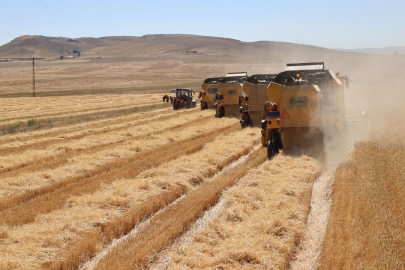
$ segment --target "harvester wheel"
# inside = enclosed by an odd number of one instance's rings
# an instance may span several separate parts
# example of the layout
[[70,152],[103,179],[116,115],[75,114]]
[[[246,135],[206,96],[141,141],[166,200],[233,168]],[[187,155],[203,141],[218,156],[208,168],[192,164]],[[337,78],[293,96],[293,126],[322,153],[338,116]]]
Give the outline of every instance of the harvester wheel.
[[251,127],[252,127],[252,121],[249,115],[250,114],[245,113],[241,122],[242,128]]
[[276,129],[272,129],[270,132],[269,137],[269,139],[267,143],[267,149],[268,159],[272,159],[275,155],[279,153],[279,152],[283,147],[282,141],[281,140],[281,136],[280,132]]
[[218,113],[218,118],[221,118],[225,116],[225,109],[223,106],[219,108]]
[[205,102],[201,102],[201,110],[205,110],[208,109],[207,103]]

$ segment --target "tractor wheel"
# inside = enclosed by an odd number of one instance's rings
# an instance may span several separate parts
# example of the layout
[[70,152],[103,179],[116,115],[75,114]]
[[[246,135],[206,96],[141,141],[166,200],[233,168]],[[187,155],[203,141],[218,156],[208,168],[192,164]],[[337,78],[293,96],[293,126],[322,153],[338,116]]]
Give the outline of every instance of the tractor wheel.
[[218,118],[221,118],[225,116],[225,109],[223,106],[219,108],[218,114]]
[[277,129],[273,129],[270,131],[269,138],[269,139],[267,143],[267,149],[268,159],[272,159],[275,155],[279,153],[280,149],[284,148],[283,147],[281,139],[281,135]]
[[252,127],[252,121],[249,115],[250,114],[245,113],[247,114],[244,114],[241,124],[242,126],[242,128],[251,127]]

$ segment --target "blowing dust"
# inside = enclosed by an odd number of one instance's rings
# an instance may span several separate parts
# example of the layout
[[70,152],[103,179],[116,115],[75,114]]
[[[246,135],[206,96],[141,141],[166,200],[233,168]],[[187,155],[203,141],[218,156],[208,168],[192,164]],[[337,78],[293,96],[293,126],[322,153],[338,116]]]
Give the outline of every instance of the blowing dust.
[[324,152],[318,156],[323,162],[323,174],[314,184],[311,201],[311,208],[302,242],[297,248],[297,254],[290,263],[291,269],[317,269],[320,264],[320,257],[332,206],[332,188],[336,167],[348,161],[353,151],[355,144],[359,142],[373,140],[388,144],[404,143],[403,135],[405,131],[405,124],[403,120],[405,116],[404,104],[405,100],[405,93],[402,79],[405,75],[405,57],[397,56],[367,55],[362,60],[355,63],[332,63],[328,68],[339,70],[341,74],[349,76],[352,82],[349,89],[345,89],[345,103],[347,126],[343,132],[334,132],[327,130],[323,130],[323,138],[318,139],[319,145],[323,145]]

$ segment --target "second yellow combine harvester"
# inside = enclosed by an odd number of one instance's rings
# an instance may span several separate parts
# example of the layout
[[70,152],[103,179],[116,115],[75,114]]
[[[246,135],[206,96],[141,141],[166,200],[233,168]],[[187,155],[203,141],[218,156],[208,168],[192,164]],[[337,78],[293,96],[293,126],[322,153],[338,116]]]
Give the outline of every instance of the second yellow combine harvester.
[[263,104],[270,99],[267,96],[267,87],[270,82],[275,78],[276,74],[257,74],[249,77],[243,84],[243,92],[246,94],[239,96],[239,102],[241,117],[241,121],[240,121],[242,128],[254,126],[260,126],[261,120],[267,119],[267,114],[263,114]]
[[215,96],[215,102],[216,112],[215,117],[220,118],[227,116],[239,118],[239,96],[243,95],[242,84],[246,81],[248,77],[246,72],[237,72],[233,73],[227,73],[227,76],[218,81],[218,92]]
[[267,88],[267,96],[270,100],[265,103],[265,107],[264,111],[267,115],[267,119],[262,121],[262,142],[263,146],[267,146],[269,160],[283,148],[287,152],[298,152],[322,151],[323,147],[323,137],[325,132],[329,131],[337,133],[344,130],[345,123],[344,118],[345,109],[344,104],[344,85],[341,78],[339,78],[330,70],[325,69],[323,61],[314,63],[307,63],[287,64],[285,70],[277,75]]
[[216,77],[214,78],[208,78],[203,82],[202,87],[201,85],[202,90],[199,95],[199,98],[201,98],[201,110],[210,109],[216,108],[215,107],[215,103],[214,98],[215,100],[215,95],[218,91],[218,85],[219,81],[224,77]]

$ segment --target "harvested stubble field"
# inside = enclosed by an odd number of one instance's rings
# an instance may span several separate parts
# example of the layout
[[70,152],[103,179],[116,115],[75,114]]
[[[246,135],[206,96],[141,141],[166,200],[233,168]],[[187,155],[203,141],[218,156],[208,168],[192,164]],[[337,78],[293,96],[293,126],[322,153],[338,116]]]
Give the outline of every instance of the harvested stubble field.
[[[219,38],[182,35],[153,35],[141,37],[112,37],[76,39],[83,46],[81,59],[57,61],[60,44],[73,45],[65,39],[34,36],[21,37],[0,49],[3,58],[17,57],[21,50],[49,59],[36,62],[37,97],[31,99],[32,67],[29,61],[8,62],[0,64],[0,269],[280,269],[354,269],[403,269],[405,264],[404,206],[405,184],[403,135],[392,139],[385,145],[386,135],[402,123],[403,91],[404,57],[399,57],[341,52],[310,46],[277,42],[245,42]],[[163,104],[161,90],[178,87],[190,87],[197,90],[203,78],[217,76],[230,71],[244,70],[251,74],[280,72],[288,62],[307,62],[325,60],[327,67],[347,75],[354,81],[353,88],[345,93],[348,109],[364,108],[375,129],[368,133],[379,135],[358,143],[349,161],[340,166],[343,144],[331,145],[326,154],[327,163],[305,156],[289,156],[283,153],[268,162],[264,148],[259,147],[260,129],[241,130],[237,118],[214,119],[214,111],[187,110],[173,111],[170,104]],[[182,53],[193,48],[199,53]],[[394,124],[386,121],[398,117]]]
[[399,136],[385,136],[370,141],[357,143],[349,161],[339,167],[336,172],[336,179],[334,185],[333,204],[321,258],[321,269],[329,269],[333,268],[344,269],[405,269],[405,213],[404,209],[405,201],[405,143],[402,130]]
[[[367,267],[397,269],[403,267],[404,245],[402,204],[404,189],[403,144],[394,144],[398,139],[391,138],[391,143],[384,144],[368,141],[357,145],[350,161],[338,168],[334,185],[333,206],[320,259],[311,253],[308,241],[308,217],[314,206],[314,183],[320,182],[323,163],[311,157],[279,155],[268,162],[265,150],[260,147],[260,130],[256,128],[241,129],[237,118],[215,119],[213,111],[202,111],[197,108],[175,111],[167,104],[161,107],[160,94],[134,94],[86,96],[87,101],[74,96],[58,97],[58,102],[70,106],[60,106],[60,110],[47,106],[53,97],[37,98],[40,110],[34,119],[98,113],[98,118],[65,123],[44,128],[0,136],[0,269],[229,269],[302,269],[310,260],[315,266],[321,262],[321,269],[330,269],[337,265],[346,269]],[[4,122],[32,118],[29,112],[35,105],[24,111],[25,98],[8,98],[13,105],[21,107],[21,118],[3,117]],[[115,110],[115,102],[134,109],[114,114],[104,114],[107,110]],[[381,186],[380,178],[388,179],[387,185]],[[143,108],[150,100],[156,107]],[[316,249],[321,250],[323,238],[317,244]],[[336,246],[340,246],[339,256],[335,255]],[[373,202],[368,204],[371,193]]]
[[[215,119],[213,112],[196,109],[174,111],[169,107],[126,113],[73,123],[1,136],[0,180],[0,269],[72,269],[80,267],[91,269],[130,269],[157,265],[166,251],[156,257],[155,262],[149,265],[163,248],[171,249],[171,242],[179,237],[211,207],[217,208],[225,202],[228,206],[225,212],[209,222],[214,228],[225,220],[223,233],[236,236],[243,230],[259,230],[270,238],[273,245],[265,244],[253,254],[247,252],[251,244],[260,242],[261,232],[253,242],[244,243],[254,235],[224,239],[223,245],[217,245],[218,251],[235,241],[238,248],[218,257],[205,260],[208,267],[228,264],[233,267],[244,264],[285,267],[292,258],[309,209],[309,201],[313,179],[320,173],[319,163],[307,157],[279,157],[274,161],[267,161],[264,149],[258,148],[260,129],[241,129],[236,118]],[[33,118],[29,111],[39,107],[34,119],[58,116],[67,116],[109,110],[115,103],[134,108],[141,107],[149,101],[160,102],[158,94],[124,94],[120,96],[98,95],[87,100],[76,97],[58,97],[59,107],[49,107],[52,97],[39,98],[36,106],[29,104],[25,110],[26,98],[9,98],[9,104],[22,107],[18,120]],[[197,263],[193,266],[181,260],[171,266],[203,267]],[[205,245],[212,240],[205,240],[200,243],[201,255],[207,250]],[[4,122],[16,120],[11,112],[2,118]],[[284,185],[274,188],[280,176],[285,180]],[[189,254],[189,260],[198,259],[198,255]],[[273,261],[273,257],[280,252],[285,254]],[[290,166],[288,171],[283,170],[283,166]],[[207,233],[199,232],[203,239]],[[261,216],[260,223],[253,222]],[[233,186],[222,196],[222,192]],[[266,207],[270,203],[276,207]],[[294,203],[294,208],[286,207]]]

